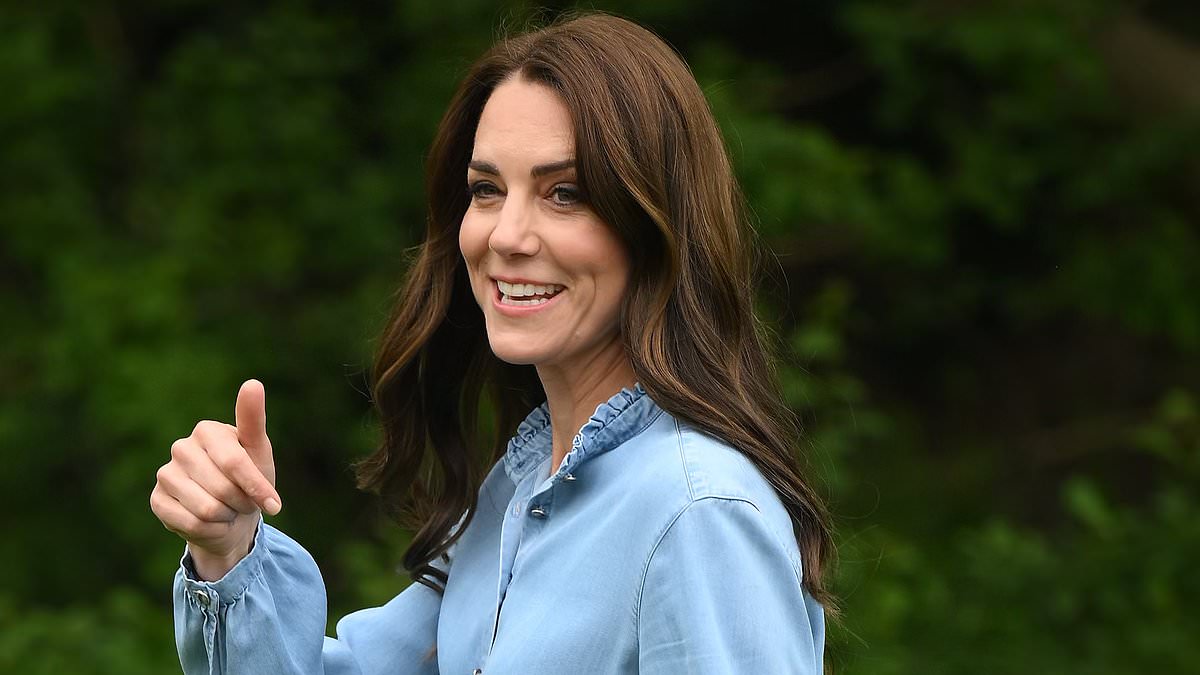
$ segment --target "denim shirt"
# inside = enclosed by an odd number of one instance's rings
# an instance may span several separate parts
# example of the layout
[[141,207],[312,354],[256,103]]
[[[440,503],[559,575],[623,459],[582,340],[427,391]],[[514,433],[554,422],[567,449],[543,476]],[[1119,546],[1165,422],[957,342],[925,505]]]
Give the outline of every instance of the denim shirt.
[[326,636],[326,591],[316,563],[304,548],[273,526],[260,521],[251,552],[218,581],[198,581],[186,548],[173,585],[176,644],[185,674],[340,675],[410,674],[497,675],[624,673],[821,674],[825,620],[822,607],[803,589],[800,554],[788,514],[774,490],[744,454],[680,421],[654,403],[639,383],[599,405],[552,476],[550,418],[546,402],[529,413],[480,488],[477,512],[449,552],[450,562],[434,561],[449,576],[443,595],[415,582],[384,605],[351,613],[337,621],[335,638]]

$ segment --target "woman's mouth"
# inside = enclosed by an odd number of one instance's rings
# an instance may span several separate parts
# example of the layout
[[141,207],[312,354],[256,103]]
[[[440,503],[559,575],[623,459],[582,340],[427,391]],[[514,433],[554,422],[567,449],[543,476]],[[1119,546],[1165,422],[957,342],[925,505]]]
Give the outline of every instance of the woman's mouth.
[[512,283],[496,279],[493,282],[493,308],[502,315],[512,317],[522,317],[545,311],[557,304],[566,287],[559,284],[534,284]]
[[518,307],[527,307],[545,304],[566,288],[562,285],[556,284],[515,284],[496,279],[496,285],[498,293],[498,302],[503,305]]

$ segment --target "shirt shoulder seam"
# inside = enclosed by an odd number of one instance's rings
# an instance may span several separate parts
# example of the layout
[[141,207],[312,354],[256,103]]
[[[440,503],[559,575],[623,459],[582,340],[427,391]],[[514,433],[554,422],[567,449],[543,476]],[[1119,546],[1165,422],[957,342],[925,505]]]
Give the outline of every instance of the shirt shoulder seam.
[[708,500],[717,500],[746,503],[757,512],[761,514],[761,509],[751,500],[743,496],[710,494],[706,494],[700,497],[691,499],[672,516],[658,534],[642,567],[640,580],[636,597],[634,616],[635,643],[640,643],[640,620],[645,587],[649,569],[655,555],[660,546],[674,525],[685,512],[695,505]]
[[[689,504],[696,499],[690,468],[683,445],[683,434],[678,419],[672,418],[674,426],[681,463],[681,467],[688,490]],[[658,541],[654,546],[657,547]]]

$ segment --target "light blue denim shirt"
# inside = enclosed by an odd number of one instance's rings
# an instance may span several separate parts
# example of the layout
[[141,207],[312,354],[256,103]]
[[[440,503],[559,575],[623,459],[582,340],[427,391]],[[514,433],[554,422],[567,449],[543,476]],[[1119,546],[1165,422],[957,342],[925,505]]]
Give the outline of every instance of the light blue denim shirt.
[[664,412],[638,384],[611,396],[581,429],[558,469],[550,476],[551,431],[545,402],[527,416],[480,488],[477,513],[451,549],[444,596],[415,582],[383,606],[353,612],[336,623],[336,638],[326,637],[326,591],[317,566],[307,551],[275,527],[260,521],[252,551],[219,581],[197,581],[186,549],[174,582],[174,613],[177,647],[185,674],[300,675],[448,674],[529,675],[625,673],[818,674],[823,671],[824,609],[803,589],[801,561],[791,522],[777,494],[745,455]]

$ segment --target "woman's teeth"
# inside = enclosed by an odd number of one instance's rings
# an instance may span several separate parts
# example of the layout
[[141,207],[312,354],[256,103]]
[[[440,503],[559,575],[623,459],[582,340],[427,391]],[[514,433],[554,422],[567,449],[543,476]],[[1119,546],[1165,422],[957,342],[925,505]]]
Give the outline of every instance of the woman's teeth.
[[500,300],[502,304],[522,306],[538,305],[546,302],[566,287],[556,284],[543,285],[527,284],[514,284],[502,281],[496,280],[501,296]]

